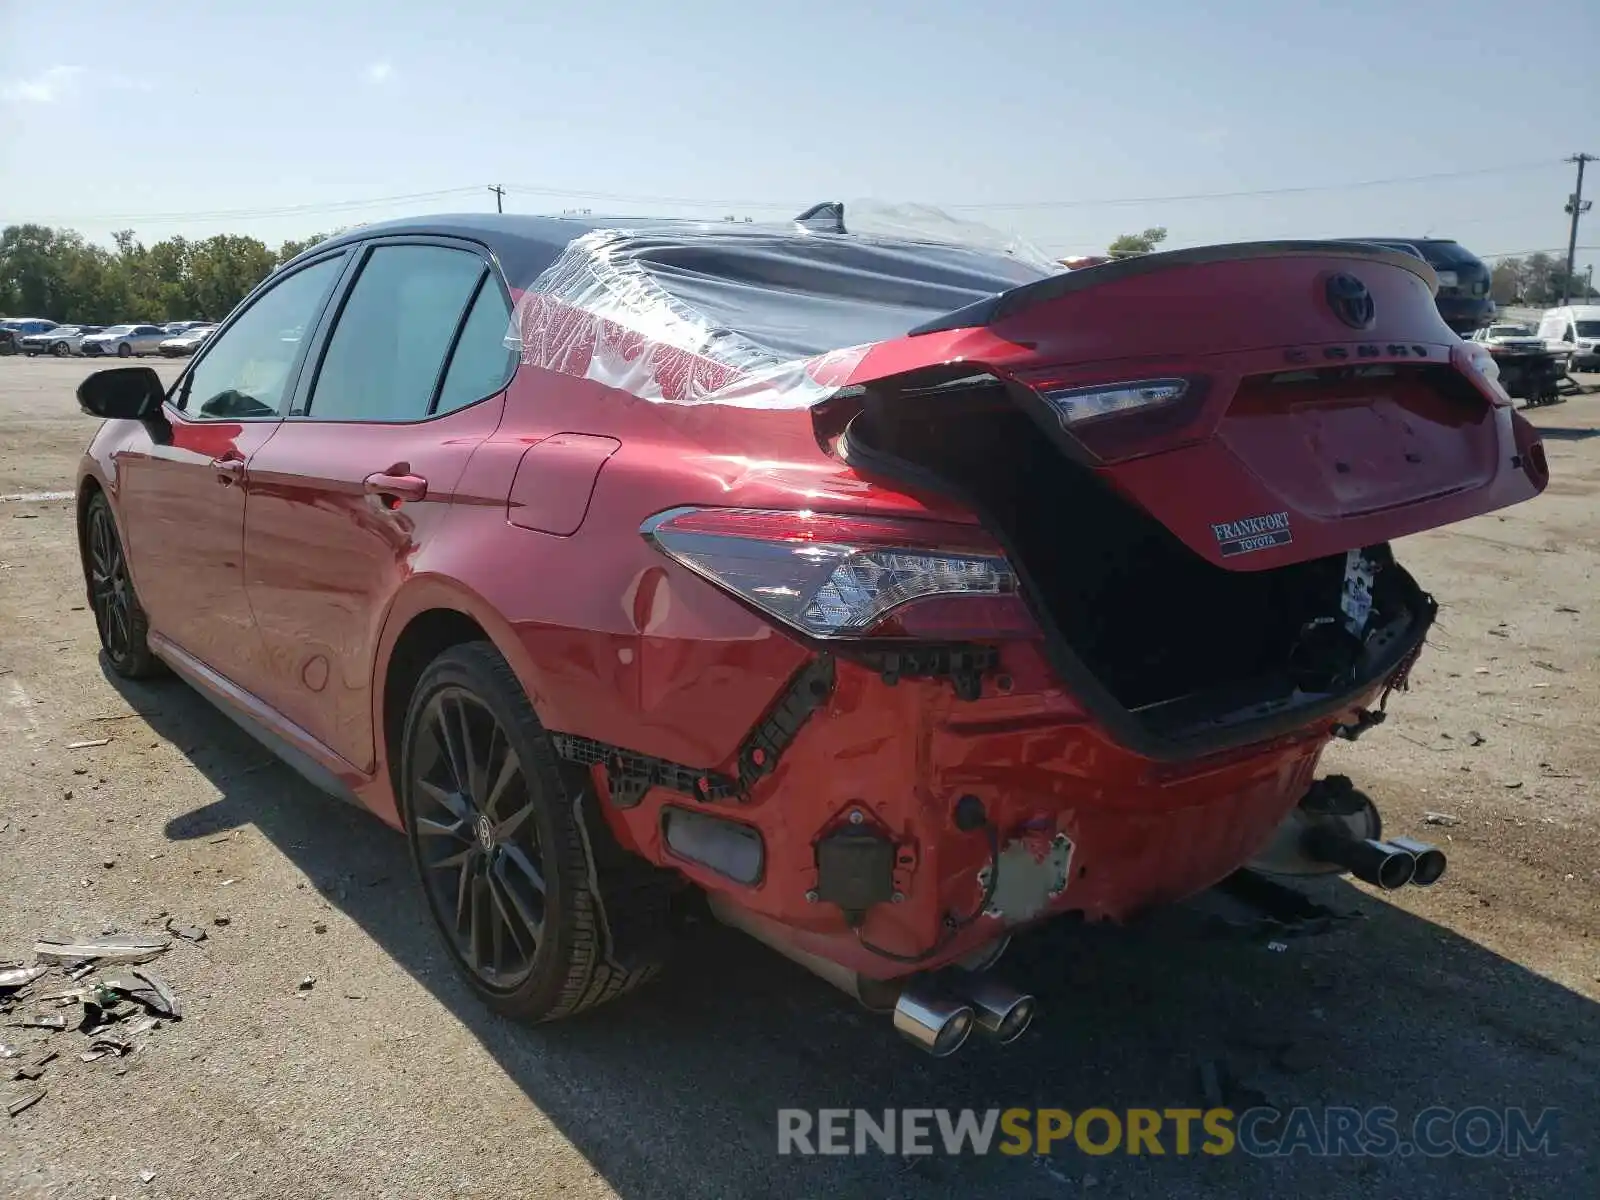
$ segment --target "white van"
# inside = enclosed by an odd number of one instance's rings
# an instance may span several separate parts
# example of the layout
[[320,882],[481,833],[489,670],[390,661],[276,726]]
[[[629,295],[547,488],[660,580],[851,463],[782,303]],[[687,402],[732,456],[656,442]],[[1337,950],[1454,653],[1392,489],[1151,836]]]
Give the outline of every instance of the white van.
[[1547,310],[1541,319],[1537,335],[1554,349],[1571,349],[1575,351],[1571,364],[1573,370],[1592,370],[1600,366],[1600,305],[1576,305]]

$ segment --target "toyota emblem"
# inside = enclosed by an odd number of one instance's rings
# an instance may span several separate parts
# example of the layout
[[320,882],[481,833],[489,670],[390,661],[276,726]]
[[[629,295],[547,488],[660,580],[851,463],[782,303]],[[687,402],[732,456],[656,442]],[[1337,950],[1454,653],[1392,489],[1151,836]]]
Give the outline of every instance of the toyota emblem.
[[1366,329],[1371,327],[1375,320],[1375,303],[1366,285],[1359,279],[1349,274],[1338,273],[1329,277],[1326,284],[1326,298],[1333,313],[1346,325],[1355,329]]

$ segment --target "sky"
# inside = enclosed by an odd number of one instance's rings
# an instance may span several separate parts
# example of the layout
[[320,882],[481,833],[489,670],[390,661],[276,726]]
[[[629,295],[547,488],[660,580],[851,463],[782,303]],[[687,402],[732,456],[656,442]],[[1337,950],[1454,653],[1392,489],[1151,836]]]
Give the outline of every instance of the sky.
[[[919,202],[1023,236],[1053,255],[1097,253],[1117,234],[1162,224],[1172,246],[1288,236],[1448,236],[1485,257],[1541,249],[1564,254],[1575,151],[1600,154],[1600,5],[1588,0],[1349,0],[1314,7],[1271,0],[1099,0],[815,0],[802,4],[688,0],[518,0],[285,0],[141,5],[0,0],[0,225],[28,220],[75,228],[96,241],[129,227],[143,240],[243,232],[273,243],[351,224],[419,213],[493,209],[489,184],[504,185],[506,210],[784,219],[820,199]],[[1580,245],[1600,248],[1600,209],[1580,229]],[[1600,199],[1600,162],[1586,190]]]

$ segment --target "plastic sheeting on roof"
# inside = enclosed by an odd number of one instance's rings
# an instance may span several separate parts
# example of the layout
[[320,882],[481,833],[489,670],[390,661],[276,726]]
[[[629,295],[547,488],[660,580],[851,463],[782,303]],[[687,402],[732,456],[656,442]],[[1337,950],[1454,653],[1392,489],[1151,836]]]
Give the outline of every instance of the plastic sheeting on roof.
[[1052,273],[1033,259],[983,247],[947,242],[729,224],[601,229],[580,236],[524,294],[517,308],[523,362],[604,383],[645,399],[673,403],[722,403],[753,407],[802,408],[818,403],[842,384],[871,344],[903,335],[921,323]]

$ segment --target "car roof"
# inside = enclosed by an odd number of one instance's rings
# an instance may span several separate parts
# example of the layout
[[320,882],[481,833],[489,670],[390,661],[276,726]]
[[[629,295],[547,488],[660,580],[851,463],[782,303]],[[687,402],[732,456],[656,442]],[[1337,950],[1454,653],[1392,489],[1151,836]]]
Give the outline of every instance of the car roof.
[[618,229],[645,232],[669,230],[683,238],[760,234],[770,238],[776,233],[800,233],[791,222],[779,225],[684,219],[585,215],[578,217],[482,213],[464,213],[398,219],[355,227],[305,250],[300,257],[309,257],[337,247],[382,237],[415,236],[453,237],[480,242],[494,252],[507,276],[515,286],[530,282],[580,237],[599,230]]

